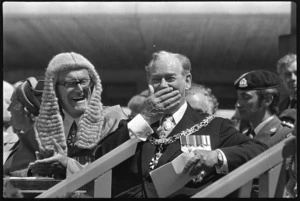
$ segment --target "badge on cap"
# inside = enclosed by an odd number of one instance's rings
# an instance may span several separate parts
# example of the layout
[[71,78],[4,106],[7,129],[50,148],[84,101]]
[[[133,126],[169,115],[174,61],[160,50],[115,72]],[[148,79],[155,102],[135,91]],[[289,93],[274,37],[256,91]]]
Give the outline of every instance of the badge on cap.
[[274,127],[270,129],[271,132],[275,132],[277,130],[276,127]]
[[239,83],[239,87],[243,88],[248,86],[247,81],[244,77],[243,79],[241,79]]

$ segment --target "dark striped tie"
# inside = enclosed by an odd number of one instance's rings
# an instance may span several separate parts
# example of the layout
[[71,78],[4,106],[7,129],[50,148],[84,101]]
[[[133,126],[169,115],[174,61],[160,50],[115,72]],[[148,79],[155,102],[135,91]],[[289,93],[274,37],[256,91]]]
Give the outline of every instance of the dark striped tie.
[[253,138],[257,135],[256,134],[254,130],[254,128],[251,128],[251,129],[248,136],[251,138]]
[[75,121],[74,121],[70,129],[67,140],[68,151],[68,155],[69,157],[75,148],[76,136],[77,130],[77,126]]

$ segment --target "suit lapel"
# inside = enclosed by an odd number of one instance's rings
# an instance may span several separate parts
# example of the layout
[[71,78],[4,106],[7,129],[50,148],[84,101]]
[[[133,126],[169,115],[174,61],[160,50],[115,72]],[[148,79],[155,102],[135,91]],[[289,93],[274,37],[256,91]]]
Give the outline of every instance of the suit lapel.
[[[174,135],[179,133],[184,130],[191,127],[197,123],[198,123],[203,120],[201,118],[199,121],[199,116],[197,119],[197,113],[194,111],[193,110],[189,104],[187,108],[187,109],[182,118],[174,128],[168,137],[170,137]],[[158,163],[158,166],[160,166],[166,163],[182,153],[180,147],[180,142],[178,139],[177,141],[168,145],[167,144],[167,149],[165,150]]]
[[156,146],[151,144],[150,142],[146,141],[147,142],[143,143],[142,148],[141,157],[141,161],[142,171],[143,175],[149,171],[150,163],[152,158],[155,154],[156,148]]
[[[147,141],[143,143],[141,151],[141,164],[142,172],[143,174],[149,170],[149,166],[152,158],[154,155],[156,150],[156,146],[151,144],[151,143]],[[155,132],[159,126],[159,122],[155,122],[155,123],[151,125],[152,128]]]

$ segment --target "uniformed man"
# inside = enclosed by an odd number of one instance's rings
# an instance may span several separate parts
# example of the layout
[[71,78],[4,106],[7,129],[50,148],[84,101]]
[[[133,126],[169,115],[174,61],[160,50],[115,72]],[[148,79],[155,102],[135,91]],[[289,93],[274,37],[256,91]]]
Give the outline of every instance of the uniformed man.
[[239,77],[234,83],[234,85],[237,90],[237,101],[236,106],[240,116],[241,120],[249,121],[252,127],[252,131],[249,136],[267,144],[270,147],[274,145],[286,137],[291,133],[292,129],[288,124],[284,124],[276,115],[278,111],[279,95],[279,91],[278,87],[280,82],[278,76],[274,73],[269,71],[263,70],[253,70],[255,71],[248,72]]

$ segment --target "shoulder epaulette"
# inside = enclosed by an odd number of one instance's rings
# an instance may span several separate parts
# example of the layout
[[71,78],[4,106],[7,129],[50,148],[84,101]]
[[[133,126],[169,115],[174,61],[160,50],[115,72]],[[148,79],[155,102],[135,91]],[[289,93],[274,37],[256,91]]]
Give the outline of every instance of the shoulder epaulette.
[[282,121],[282,125],[285,126],[286,126],[292,129],[294,128],[294,124],[291,123],[287,121]]

